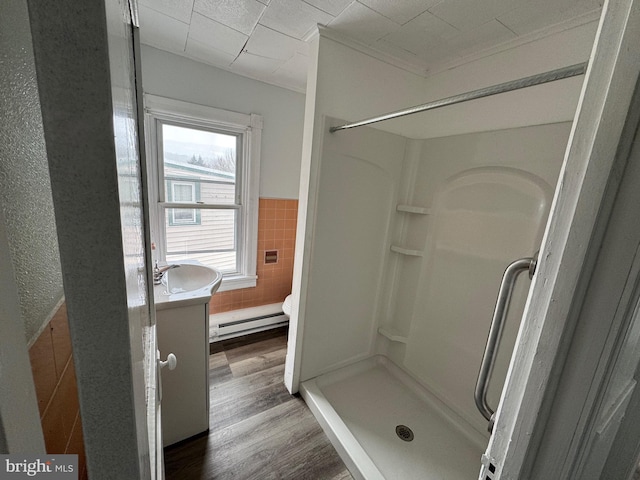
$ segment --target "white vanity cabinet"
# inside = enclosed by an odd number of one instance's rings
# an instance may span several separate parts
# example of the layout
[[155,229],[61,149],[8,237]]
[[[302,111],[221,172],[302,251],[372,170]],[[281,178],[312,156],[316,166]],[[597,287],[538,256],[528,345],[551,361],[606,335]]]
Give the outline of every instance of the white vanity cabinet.
[[171,352],[177,356],[177,366],[173,371],[166,368],[161,369],[162,407],[162,427],[165,447],[205,431],[209,430],[209,376],[208,367],[209,345],[208,333],[209,329],[209,302],[197,305],[180,306],[170,309],[171,304],[164,304],[170,308],[156,309],[158,346],[161,359],[165,359]]
[[196,261],[183,260],[180,264],[171,265],[161,276],[161,284],[154,286],[154,297],[157,327],[157,342],[160,360],[165,360],[171,353],[177,357],[177,363],[173,371],[169,364],[159,369],[159,385],[161,396],[161,411],[163,446],[167,446],[209,430],[209,301],[220,285],[223,276],[218,270],[207,267]]

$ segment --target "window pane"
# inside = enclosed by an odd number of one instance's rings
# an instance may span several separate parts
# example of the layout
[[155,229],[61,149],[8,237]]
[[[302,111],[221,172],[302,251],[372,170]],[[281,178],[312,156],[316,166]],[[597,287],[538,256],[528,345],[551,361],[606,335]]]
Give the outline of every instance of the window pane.
[[[189,259],[195,259],[206,265],[217,268],[225,273],[233,273],[238,271],[236,237],[236,210],[196,209],[175,209],[167,208],[166,213],[165,225],[166,231],[166,261],[170,263],[174,261]],[[197,224],[180,223],[179,220],[186,212],[193,212]]]
[[[162,142],[166,195],[166,202],[177,202],[196,201],[208,204],[233,204],[236,200],[236,168],[238,135],[215,132],[172,125],[162,124]],[[187,187],[179,186],[180,182],[193,182],[195,188],[191,195],[187,191]],[[189,195],[193,196],[191,200],[183,199]],[[173,183],[173,193],[169,186]]]
[[196,215],[196,211],[193,209],[173,209],[173,224],[196,224],[197,219]]
[[189,184],[179,184],[173,183],[173,200],[176,202],[195,202],[194,193],[194,186]]

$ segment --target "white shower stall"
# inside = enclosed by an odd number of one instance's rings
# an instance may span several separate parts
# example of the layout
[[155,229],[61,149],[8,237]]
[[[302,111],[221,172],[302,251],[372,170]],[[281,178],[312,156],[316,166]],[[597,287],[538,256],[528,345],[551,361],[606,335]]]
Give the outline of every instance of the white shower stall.
[[[563,159],[583,79],[577,77],[361,128],[330,133],[329,127],[588,60],[598,19],[585,18],[564,26],[430,75],[420,75],[344,41],[323,30],[313,42],[308,84],[290,339],[285,380],[291,391],[300,391],[356,478],[476,479],[488,439],[487,423],[474,404],[474,391],[502,275],[512,260],[533,256],[539,248]],[[530,282],[521,274],[513,294],[487,396],[488,404],[495,410],[499,401]]]

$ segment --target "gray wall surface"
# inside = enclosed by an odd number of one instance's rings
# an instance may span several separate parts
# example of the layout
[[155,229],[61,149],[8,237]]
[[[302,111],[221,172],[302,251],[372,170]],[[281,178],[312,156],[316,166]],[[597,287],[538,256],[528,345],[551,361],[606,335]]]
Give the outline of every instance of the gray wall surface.
[[0,108],[0,205],[5,217],[5,225],[19,293],[21,314],[25,326],[26,340],[31,345],[63,294],[59,255],[41,113],[35,71],[26,0],[6,0],[0,6]]

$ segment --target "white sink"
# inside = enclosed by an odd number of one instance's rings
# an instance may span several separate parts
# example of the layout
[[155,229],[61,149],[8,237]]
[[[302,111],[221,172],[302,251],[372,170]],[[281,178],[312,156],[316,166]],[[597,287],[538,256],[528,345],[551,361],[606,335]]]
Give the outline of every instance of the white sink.
[[217,270],[206,266],[194,261],[184,261],[174,264],[179,266],[166,271],[163,276],[161,284],[154,287],[154,292],[156,308],[172,308],[189,304],[206,303],[217,290],[222,280],[222,274]]
[[189,264],[179,264],[178,268],[176,268],[166,271],[162,279],[161,284],[165,286],[169,294],[183,293],[196,290],[202,289],[214,284],[218,278],[222,278],[220,273],[216,270],[203,265]]

